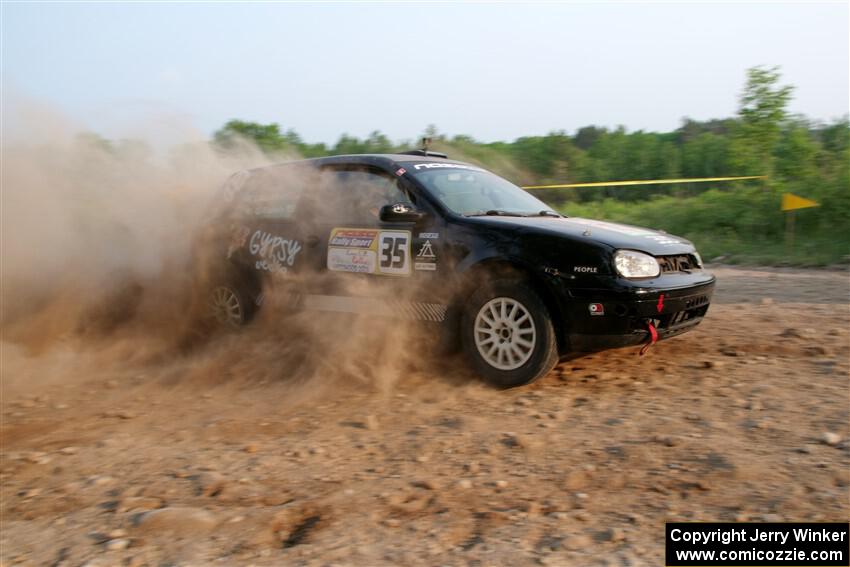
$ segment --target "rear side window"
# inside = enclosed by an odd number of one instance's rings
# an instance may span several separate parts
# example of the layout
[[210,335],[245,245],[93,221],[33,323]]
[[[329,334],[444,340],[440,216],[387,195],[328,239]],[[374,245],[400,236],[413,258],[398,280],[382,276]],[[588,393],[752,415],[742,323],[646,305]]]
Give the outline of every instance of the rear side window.
[[290,166],[277,166],[253,171],[243,187],[239,207],[241,214],[258,218],[282,220],[294,218],[297,202],[307,186],[314,182],[316,173],[311,168]]

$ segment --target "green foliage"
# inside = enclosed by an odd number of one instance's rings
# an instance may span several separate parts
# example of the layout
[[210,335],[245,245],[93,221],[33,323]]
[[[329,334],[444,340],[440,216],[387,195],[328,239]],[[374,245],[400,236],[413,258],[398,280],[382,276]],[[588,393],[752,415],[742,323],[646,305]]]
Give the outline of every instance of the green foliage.
[[792,123],[783,131],[775,152],[776,164],[776,172],[782,179],[810,180],[817,175],[816,158],[820,150],[819,144],[810,131],[804,124]]
[[681,148],[682,173],[683,177],[693,178],[726,176],[730,170],[729,164],[730,160],[730,141],[727,137],[710,132],[704,132],[684,143]]
[[374,131],[364,140],[343,134],[335,146],[329,153],[332,155],[355,154],[382,153],[391,153],[397,149],[385,135],[378,131]]
[[529,170],[543,183],[556,183],[564,179],[569,179],[572,173],[570,165],[574,162],[579,152],[565,131],[553,132],[546,136],[534,137],[521,137],[511,144],[510,152],[513,158]]
[[[231,120],[214,134],[214,141],[220,148],[231,149],[237,145],[240,140],[247,140],[255,143],[258,148],[266,153],[279,153],[292,147],[285,136],[281,134],[279,126],[275,124],[262,124],[238,120]],[[297,133],[291,133],[297,137]]]

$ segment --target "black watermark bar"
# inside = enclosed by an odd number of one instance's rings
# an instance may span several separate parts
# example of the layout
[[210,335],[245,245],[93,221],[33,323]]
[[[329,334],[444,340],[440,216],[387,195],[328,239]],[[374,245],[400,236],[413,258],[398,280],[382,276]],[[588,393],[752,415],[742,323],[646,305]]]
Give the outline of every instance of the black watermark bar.
[[796,566],[819,567],[850,567],[850,524],[844,523],[667,523],[665,537],[665,566],[670,567],[700,567],[704,566],[755,567]]

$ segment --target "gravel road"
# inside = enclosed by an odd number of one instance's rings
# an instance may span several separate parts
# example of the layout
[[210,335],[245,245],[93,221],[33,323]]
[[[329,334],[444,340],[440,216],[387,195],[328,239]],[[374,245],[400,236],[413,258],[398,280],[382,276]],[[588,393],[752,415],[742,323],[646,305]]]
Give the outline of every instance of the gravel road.
[[[11,342],[3,343],[0,474],[2,527],[0,558],[2,565],[106,566],[225,565],[464,565],[663,565],[664,521],[846,521],[850,516],[850,277],[846,271],[765,270],[716,267],[719,286],[707,319],[693,332],[657,345],[642,359],[633,348],[572,359],[532,386],[499,392],[476,381],[455,357],[432,364],[413,361],[364,367],[347,358],[308,362],[258,335],[223,338],[190,355],[167,357],[150,353],[139,340],[95,341],[64,339],[38,350]],[[363,346],[362,359],[395,360],[397,347],[379,342]]]

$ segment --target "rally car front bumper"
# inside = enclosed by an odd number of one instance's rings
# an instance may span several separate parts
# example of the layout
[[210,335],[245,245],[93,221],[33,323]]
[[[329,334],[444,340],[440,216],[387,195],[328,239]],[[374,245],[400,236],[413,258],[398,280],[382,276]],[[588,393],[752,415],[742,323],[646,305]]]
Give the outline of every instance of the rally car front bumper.
[[715,284],[714,276],[700,273],[700,277],[690,277],[683,281],[671,278],[660,278],[650,286],[629,286],[617,290],[605,289],[569,289],[571,300],[564,308],[567,349],[572,352],[591,352],[599,350],[643,344],[652,339],[651,325],[656,330],[659,341],[687,332],[699,324],[708,311]]

